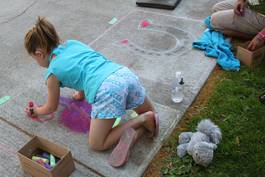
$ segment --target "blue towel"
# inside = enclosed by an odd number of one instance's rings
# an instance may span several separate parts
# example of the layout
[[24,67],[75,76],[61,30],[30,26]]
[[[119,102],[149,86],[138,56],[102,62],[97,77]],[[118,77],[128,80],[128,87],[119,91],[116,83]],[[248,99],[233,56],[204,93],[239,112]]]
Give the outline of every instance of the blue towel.
[[208,28],[204,32],[201,37],[197,41],[192,44],[194,48],[199,48],[197,49],[205,50],[205,55],[211,57],[217,58],[217,63],[225,70],[239,71],[240,67],[240,63],[239,60],[234,57],[234,55],[231,50],[231,45],[225,38],[222,33],[213,30],[212,26],[211,25],[211,18],[209,15],[204,21],[204,22]]

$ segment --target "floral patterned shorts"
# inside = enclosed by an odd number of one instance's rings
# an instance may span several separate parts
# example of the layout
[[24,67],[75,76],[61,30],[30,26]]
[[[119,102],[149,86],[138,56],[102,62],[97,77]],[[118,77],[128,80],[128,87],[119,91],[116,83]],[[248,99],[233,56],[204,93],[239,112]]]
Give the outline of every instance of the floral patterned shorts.
[[122,116],[126,113],[126,110],[135,108],[144,103],[145,97],[145,90],[141,84],[138,77],[126,67],[123,67],[110,75],[109,77],[105,79],[101,86],[99,88],[95,97],[95,101],[92,105],[92,109],[91,116],[93,118],[105,119],[116,118]]

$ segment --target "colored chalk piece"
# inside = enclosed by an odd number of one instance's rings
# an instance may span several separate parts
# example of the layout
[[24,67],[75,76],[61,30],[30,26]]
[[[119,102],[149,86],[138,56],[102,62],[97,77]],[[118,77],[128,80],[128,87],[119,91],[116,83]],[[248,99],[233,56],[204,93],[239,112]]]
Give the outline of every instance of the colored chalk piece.
[[40,159],[35,161],[37,162],[37,163],[43,166],[44,166],[45,163]]
[[45,163],[44,166],[45,168],[51,170],[53,168],[47,163]]
[[112,20],[111,19],[108,23],[112,25],[116,23],[118,20],[117,18],[113,17]]
[[48,159],[36,156],[33,156],[32,159],[34,161],[39,161],[40,160],[44,162],[44,163],[48,163],[50,161]]
[[51,167],[55,167],[56,163],[55,158],[51,153],[50,156],[50,165]]
[[49,153],[45,152],[43,152],[42,155],[43,158],[49,159],[50,157]]
[[118,117],[113,125],[112,129],[113,128],[116,127],[120,122],[121,121],[121,117]]
[[49,170],[53,169],[52,168],[49,164],[44,162],[40,159],[36,161],[37,163]]
[[6,102],[12,98],[9,96],[5,96],[1,98],[0,99],[0,105],[5,103]]
[[136,118],[138,115],[134,110],[131,114],[132,119],[133,118]]

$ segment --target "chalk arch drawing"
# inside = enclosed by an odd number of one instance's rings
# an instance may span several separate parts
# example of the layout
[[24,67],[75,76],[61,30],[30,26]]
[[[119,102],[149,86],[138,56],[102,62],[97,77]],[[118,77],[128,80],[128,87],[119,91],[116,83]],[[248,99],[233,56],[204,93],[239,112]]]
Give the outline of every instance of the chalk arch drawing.
[[185,53],[191,49],[190,41],[194,40],[193,35],[179,28],[171,26],[167,26],[158,24],[154,24],[147,20],[141,20],[138,26],[139,34],[135,35],[134,41],[128,40],[130,39],[125,39],[115,42],[115,44],[126,48],[131,51],[138,53],[142,55],[157,56],[177,56],[181,55]]

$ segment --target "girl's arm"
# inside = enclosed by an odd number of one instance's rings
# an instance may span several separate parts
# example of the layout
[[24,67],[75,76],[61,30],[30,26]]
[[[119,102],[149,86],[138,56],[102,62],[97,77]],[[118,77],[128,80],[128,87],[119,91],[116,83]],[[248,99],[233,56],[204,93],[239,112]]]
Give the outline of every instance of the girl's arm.
[[50,75],[47,81],[48,95],[48,101],[42,106],[38,107],[33,111],[38,115],[44,115],[52,113],[57,109],[59,103],[60,91],[60,84],[56,77],[54,75]]

